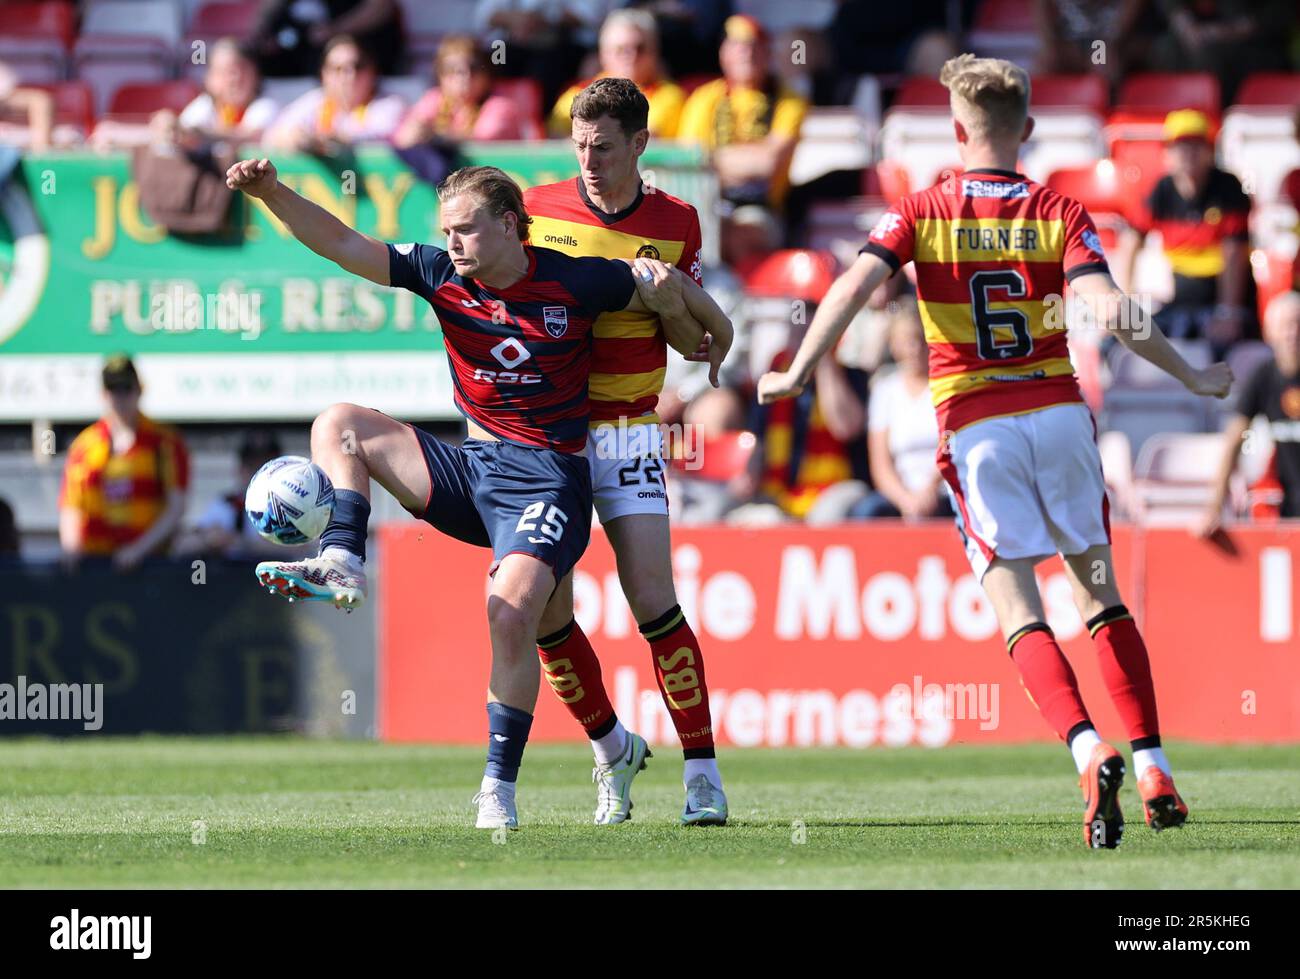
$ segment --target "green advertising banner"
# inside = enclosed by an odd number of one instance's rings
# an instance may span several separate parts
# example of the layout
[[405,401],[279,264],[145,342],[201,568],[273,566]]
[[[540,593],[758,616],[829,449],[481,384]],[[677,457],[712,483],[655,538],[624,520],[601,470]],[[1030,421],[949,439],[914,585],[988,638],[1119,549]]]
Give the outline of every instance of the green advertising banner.
[[[237,197],[227,234],[194,236],[170,235],[143,214],[128,155],[50,154],[25,157],[20,172],[0,194],[0,421],[77,420],[99,414],[98,369],[105,355],[124,350],[137,358],[146,388],[145,410],[170,420],[307,419],[335,400],[356,400],[406,418],[453,417],[451,385],[437,322],[427,304],[408,292],[379,287],[345,272],[301,246],[261,203]],[[274,157],[282,181],[359,230],[384,240],[439,242],[436,194],[385,147],[362,148],[354,158],[329,161],[307,156]],[[567,141],[537,144],[478,144],[465,149],[466,162],[499,165],[525,186],[565,179],[578,171]],[[707,217],[715,190],[694,149],[653,146],[642,159],[648,182],[693,201]]]

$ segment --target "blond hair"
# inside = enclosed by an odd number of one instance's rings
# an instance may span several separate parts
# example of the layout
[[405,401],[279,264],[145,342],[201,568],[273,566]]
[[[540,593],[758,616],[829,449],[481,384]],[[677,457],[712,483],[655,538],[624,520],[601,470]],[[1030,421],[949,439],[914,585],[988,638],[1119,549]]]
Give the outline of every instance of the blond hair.
[[1030,95],[1030,80],[1027,72],[1016,64],[1002,59],[980,58],[968,53],[948,60],[942,68],[939,80],[949,90],[953,115],[976,141],[987,141],[1020,136],[1027,118]]
[[521,189],[508,175],[498,168],[489,166],[467,166],[452,172],[437,187],[438,198],[442,201],[461,195],[471,195],[495,217],[500,218],[507,212],[515,214],[517,221],[517,235],[522,242],[527,240],[532,219],[525,208]]

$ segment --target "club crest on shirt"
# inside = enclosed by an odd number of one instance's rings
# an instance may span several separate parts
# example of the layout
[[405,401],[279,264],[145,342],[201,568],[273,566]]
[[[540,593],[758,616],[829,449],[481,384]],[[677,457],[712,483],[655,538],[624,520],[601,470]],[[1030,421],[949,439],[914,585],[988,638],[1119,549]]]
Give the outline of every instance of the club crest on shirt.
[[658,260],[660,259],[660,253],[656,246],[646,243],[641,246],[637,251],[635,257],[639,258],[642,257]]
[[560,339],[568,330],[567,308],[562,306],[548,306],[543,308],[543,317],[545,329],[553,338]]

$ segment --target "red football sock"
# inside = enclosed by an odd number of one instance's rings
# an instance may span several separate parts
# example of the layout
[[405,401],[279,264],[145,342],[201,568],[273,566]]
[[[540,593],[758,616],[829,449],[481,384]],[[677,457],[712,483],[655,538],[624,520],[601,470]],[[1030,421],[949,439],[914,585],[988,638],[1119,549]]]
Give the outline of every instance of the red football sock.
[[613,729],[615,717],[612,705],[604,688],[600,664],[589,641],[574,619],[565,627],[550,635],[538,638],[538,653],[544,669],[544,675],[559,699],[593,740]]
[[714,744],[703,659],[698,641],[678,605],[654,620],[639,627],[640,631],[650,644],[657,681],[687,759],[714,757]]
[[1119,605],[1106,610],[1089,621],[1087,625],[1096,645],[1103,679],[1118,712],[1127,729],[1130,741],[1160,736],[1154,685],[1146,647],[1134,621],[1125,606]]
[[1011,636],[1007,644],[1013,660],[1021,674],[1022,686],[1043,717],[1063,741],[1068,741],[1068,733],[1079,723],[1091,724],[1088,714],[1080,696],[1075,675],[1048,626],[1042,623],[1032,623]]

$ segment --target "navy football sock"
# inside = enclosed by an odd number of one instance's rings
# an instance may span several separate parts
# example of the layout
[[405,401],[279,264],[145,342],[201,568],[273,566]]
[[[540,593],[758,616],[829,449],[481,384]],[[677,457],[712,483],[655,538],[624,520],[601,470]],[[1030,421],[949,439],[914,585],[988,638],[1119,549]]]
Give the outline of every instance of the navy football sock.
[[532,715],[522,710],[496,702],[487,703],[489,735],[487,763],[485,769],[486,776],[509,782],[516,781],[533,719]]
[[328,547],[340,547],[358,556],[363,560],[367,557],[365,548],[368,524],[371,508],[367,499],[360,492],[339,488],[335,493],[334,510],[330,521],[320,539],[320,548],[322,552]]

